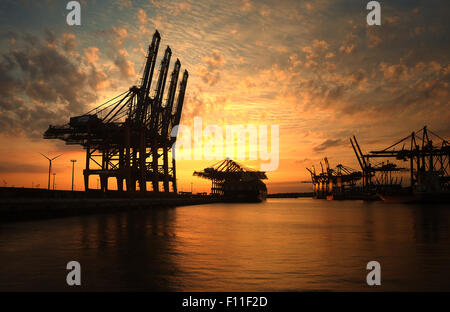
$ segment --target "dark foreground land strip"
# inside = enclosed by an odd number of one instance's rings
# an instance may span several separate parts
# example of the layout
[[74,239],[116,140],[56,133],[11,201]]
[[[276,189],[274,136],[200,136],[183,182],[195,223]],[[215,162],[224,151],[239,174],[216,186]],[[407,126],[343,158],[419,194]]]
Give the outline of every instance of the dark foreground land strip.
[[269,194],[268,193],[267,198],[301,198],[308,197],[312,198],[313,197],[313,193],[311,192],[304,192],[302,193],[281,193]]
[[120,211],[135,210],[154,208],[160,208],[214,203],[221,202],[218,198],[203,197],[203,198],[176,197],[174,198],[28,198],[24,199],[6,198],[0,198],[0,222],[9,222],[31,220],[73,216],[102,213],[108,213]]

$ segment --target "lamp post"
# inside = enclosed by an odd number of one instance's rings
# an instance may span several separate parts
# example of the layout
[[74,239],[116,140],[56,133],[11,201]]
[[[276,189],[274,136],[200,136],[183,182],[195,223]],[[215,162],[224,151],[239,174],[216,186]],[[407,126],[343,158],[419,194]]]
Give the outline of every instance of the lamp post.
[[72,164],[72,191],[74,191],[74,167],[76,161],[77,163],[77,160],[71,160]]
[[52,161],[61,156],[62,154],[55,157],[51,159],[43,154],[41,152],[40,154],[48,160],[49,160],[49,166],[48,183],[48,190],[50,190],[50,180],[52,164]]

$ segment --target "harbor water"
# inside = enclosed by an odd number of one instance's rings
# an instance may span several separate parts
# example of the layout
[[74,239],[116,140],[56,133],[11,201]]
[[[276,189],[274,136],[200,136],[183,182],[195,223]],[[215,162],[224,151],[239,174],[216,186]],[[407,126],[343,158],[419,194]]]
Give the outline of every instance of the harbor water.
[[[0,224],[0,291],[227,291],[373,291],[450,290],[450,205],[410,205],[355,201],[331,201],[300,198],[296,199],[270,199],[260,204],[210,204],[54,219]],[[71,261],[78,261],[81,266],[81,286],[71,287],[66,284],[67,264]],[[378,261],[381,266],[381,286],[367,286],[366,277],[369,272],[365,267],[369,261]]]

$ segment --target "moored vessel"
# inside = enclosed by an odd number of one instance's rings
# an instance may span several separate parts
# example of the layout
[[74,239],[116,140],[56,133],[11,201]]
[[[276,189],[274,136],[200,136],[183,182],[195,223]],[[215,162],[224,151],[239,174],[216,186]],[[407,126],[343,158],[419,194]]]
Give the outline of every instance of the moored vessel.
[[231,202],[261,202],[265,200],[267,196],[267,190],[266,185],[260,180],[267,179],[265,172],[253,170],[245,167],[230,159],[225,159],[224,161],[207,168],[200,172],[194,172],[194,175],[211,180],[212,182],[211,193],[213,196],[222,197],[224,201]]

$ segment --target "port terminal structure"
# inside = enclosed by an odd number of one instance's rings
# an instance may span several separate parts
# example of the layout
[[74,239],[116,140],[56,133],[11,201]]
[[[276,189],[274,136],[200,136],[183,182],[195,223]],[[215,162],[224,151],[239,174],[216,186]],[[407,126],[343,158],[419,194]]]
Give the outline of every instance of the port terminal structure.
[[313,197],[319,199],[346,199],[358,193],[357,188],[357,182],[362,179],[362,172],[343,165],[339,164],[334,168],[330,167],[328,159],[325,156],[324,161],[325,167],[320,161],[321,172],[317,173],[314,166],[311,168],[305,168],[310,172],[313,189]]
[[261,180],[267,179],[266,173],[261,171],[252,170],[230,159],[225,159],[199,172],[195,171],[192,175],[207,179],[212,181],[211,193],[213,197],[221,197],[226,200],[242,202],[259,202],[265,200],[267,195],[267,190],[266,186]]
[[[424,126],[422,129],[413,132],[409,135],[389,146],[380,150],[371,151],[367,154],[363,154],[357,143],[356,138],[350,139],[356,156],[363,172],[363,185],[366,192],[376,193],[382,199],[386,201],[427,201],[450,202],[450,148],[449,141]],[[409,184],[403,185],[401,181],[397,181],[392,178],[392,173],[398,171],[408,171]],[[402,162],[406,168],[399,167],[392,162]],[[373,159],[377,161],[378,165],[372,165]]]
[[[166,193],[177,193],[176,164],[172,149],[177,137],[177,126],[180,122],[189,73],[185,70],[179,83],[179,78],[181,67],[180,60],[176,60],[171,73],[167,91],[165,92],[166,83],[172,54],[171,49],[168,45],[160,62],[159,75],[153,79],[161,37],[156,30],[149,46],[142,78],[139,86],[133,86],[123,93],[80,116],[71,117],[68,124],[61,126],[50,126],[44,134],[44,139],[58,139],[72,145],[81,145],[86,151],[86,159],[85,168],[83,172],[85,191],[89,191],[89,180],[91,175],[98,175],[100,182],[100,188],[102,192],[108,191],[108,178],[116,179],[118,191],[124,191],[124,181],[127,192],[135,192],[138,187],[141,192],[151,191],[158,193],[161,189]],[[178,96],[175,95],[178,87]]]
[[[313,186],[314,197],[330,199],[381,199],[387,201],[399,201],[404,202],[427,201],[450,202],[450,146],[448,141],[424,126],[422,129],[413,132],[409,135],[389,146],[383,149],[363,153],[361,148],[355,136],[349,139],[361,170],[357,171],[340,165],[335,169],[330,169],[327,158],[325,158],[325,170],[321,162],[321,172],[316,173],[315,168],[307,169],[310,173]],[[402,180],[406,176],[406,182]]]

